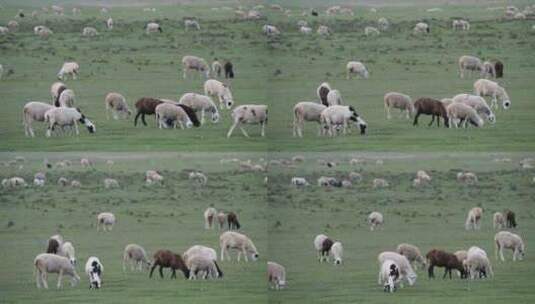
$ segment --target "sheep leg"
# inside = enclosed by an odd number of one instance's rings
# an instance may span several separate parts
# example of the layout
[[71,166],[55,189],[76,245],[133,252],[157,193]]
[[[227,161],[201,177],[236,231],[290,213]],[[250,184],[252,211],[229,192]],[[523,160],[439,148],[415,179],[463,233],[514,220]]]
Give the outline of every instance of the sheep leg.
[[46,270],[45,272],[42,272],[41,274],[41,278],[43,285],[45,289],[48,289],[47,276]]
[[141,119],[144,125],[147,126],[147,124],[145,118],[145,113],[142,113],[141,115]]
[[76,121],[72,121],[74,122],[75,132],[76,135],[79,135],[79,130],[78,125]]
[[159,269],[159,273],[161,278],[163,279],[164,277],[163,272],[163,268],[160,264]]
[[153,272],[157,265],[155,263],[151,268],[149,275],[149,278],[152,278]]
[[201,111],[201,124],[202,126],[205,122],[205,112],[204,107]]
[[240,129],[245,137],[249,137],[247,133],[244,128],[240,125]]
[[38,289],[42,288],[41,287],[41,273],[37,267],[36,266],[35,272],[36,284]]
[[247,254],[245,250],[245,248],[241,249],[243,250],[243,254],[245,262],[248,262],[248,259]]
[[347,120],[344,119],[343,124],[343,135],[346,135],[347,133]]
[[57,288],[59,289],[63,286],[62,285],[63,269],[60,269],[58,276]]
[[238,251],[237,256],[237,262],[239,262],[241,257],[241,251]]
[[172,271],[170,278],[171,278],[174,279],[172,278],[176,279],[176,269],[172,268],[171,267]]
[[261,137],[264,137],[265,135],[265,122],[262,122],[261,129]]
[[428,269],[428,277],[430,278],[434,278],[434,270],[433,272],[434,266],[432,265],[430,265]]
[[429,126],[431,126],[433,123],[435,119],[435,115],[432,115],[432,119],[428,125]]
[[232,134],[235,128],[239,123],[239,121],[235,121],[229,130],[227,134],[227,138],[231,138],[230,137]]
[[419,112],[417,112],[415,116],[413,124],[414,126],[417,125],[418,125],[418,117],[419,117],[421,113]]
[[503,247],[500,247],[499,251],[500,257],[502,262],[505,261],[503,253]]
[[141,112],[138,112],[135,117],[134,122],[134,126],[137,126],[137,122],[139,117],[141,114]]

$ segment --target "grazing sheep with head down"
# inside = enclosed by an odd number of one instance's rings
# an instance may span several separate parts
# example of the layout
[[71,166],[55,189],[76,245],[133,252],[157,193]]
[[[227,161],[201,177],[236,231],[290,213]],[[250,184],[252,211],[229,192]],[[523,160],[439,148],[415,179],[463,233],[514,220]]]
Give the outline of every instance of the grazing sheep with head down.
[[68,242],[63,242],[59,248],[57,254],[65,257],[68,258],[71,263],[71,264],[76,265],[75,249],[71,242],[67,241]]
[[387,117],[387,119],[391,119],[390,109],[393,108],[399,109],[402,115],[404,111],[408,120],[411,117],[415,110],[412,101],[411,97],[408,95],[396,92],[389,92],[384,95],[384,104],[385,110]]
[[195,182],[201,186],[205,186],[207,182],[208,179],[207,179],[206,175],[201,172],[197,172],[193,171],[194,172],[190,172],[188,176],[189,180],[190,180]]
[[[406,280],[409,284],[411,286],[416,282],[417,276],[412,267],[410,263],[406,257],[400,254],[395,252],[386,251],[378,254],[378,261],[381,266],[386,260],[391,260],[395,262],[399,269],[399,275],[400,275],[399,279],[400,287],[403,287],[403,280]],[[383,284],[380,276],[377,283]]]
[[227,134],[227,138],[230,138],[235,128],[238,126],[242,132],[245,137],[250,137],[241,125],[242,124],[261,124],[261,136],[264,137],[265,135],[265,126],[268,120],[268,109],[267,105],[260,105],[248,104],[246,105],[241,105],[232,110],[231,115],[233,123]]
[[390,24],[387,18],[382,17],[378,19],[378,26],[380,30],[385,31],[389,29],[390,25]]
[[210,73],[210,69],[208,64],[205,59],[200,57],[189,55],[182,57],[182,62],[183,78],[186,79],[187,77],[187,72],[192,71],[196,71],[202,74],[207,78],[209,77]]
[[457,174],[457,181],[468,185],[474,185],[478,183],[478,179],[476,174],[472,172],[460,172],[458,173]]
[[217,261],[217,253],[214,248],[204,246],[202,245],[194,245],[184,252],[182,256],[184,261],[188,263],[189,258],[196,256],[201,256],[208,259],[215,261]]
[[307,26],[302,26],[299,28],[299,32],[303,34],[307,35],[312,33],[312,28]]
[[347,79],[351,79],[352,75],[354,74],[365,79],[368,79],[369,75],[369,73],[367,69],[363,63],[359,61],[349,61],[346,66],[347,78]]
[[191,19],[187,19],[185,20],[184,21],[184,27],[186,30],[187,31],[191,28],[197,30],[201,30],[199,22],[196,20]]
[[483,118],[485,118],[491,123],[495,123],[496,121],[495,115],[485,100],[485,99],[480,96],[468,94],[458,94],[452,98],[452,101],[458,103],[462,103],[471,107]]
[[[478,115],[475,109],[463,103],[458,103],[454,102],[447,107],[447,113],[449,121],[449,125],[457,128],[464,123],[464,127],[468,127],[468,123],[476,127],[483,127],[484,123],[483,119]],[[458,122],[461,121],[461,123]]]
[[65,62],[60,70],[57,75],[58,79],[63,80],[67,79],[66,75],[71,76],[73,80],[76,80],[79,73],[79,64],[76,62]]
[[101,227],[104,232],[108,231],[112,231],[113,228],[116,222],[116,218],[114,214],[108,212],[104,212],[97,215],[97,225],[96,223],[97,228],[97,232],[101,229]]
[[163,268],[171,268],[172,273],[170,278],[176,278],[176,268],[182,271],[187,280],[190,276],[190,272],[184,261],[180,255],[176,254],[169,250],[159,250],[154,253],[153,258],[153,263],[149,274],[149,278],[151,278],[154,270],[158,265],[159,269],[160,277],[163,278]]
[[144,266],[147,270],[151,264],[147,256],[145,249],[139,245],[135,244],[128,244],[125,248],[123,254],[123,272],[127,271],[126,270],[126,264],[129,263],[131,267],[131,271],[132,270],[136,269],[141,272]]
[[82,32],[82,36],[89,37],[93,37],[98,35],[98,31],[94,28],[92,27],[85,27]]
[[463,265],[465,269],[465,271],[472,280],[477,277],[481,278],[484,277],[493,276],[493,270],[487,255],[484,250],[476,246],[469,247],[467,254],[467,258],[463,261]]
[[429,34],[430,32],[430,28],[428,24],[423,22],[420,22],[416,24],[413,30],[413,33],[416,34]]
[[468,71],[471,76],[472,72],[479,72],[479,76],[484,76],[485,72],[486,71],[484,66],[482,60],[474,56],[466,55],[464,55],[459,58],[458,63],[460,78],[464,78],[464,73]]
[[0,26],[0,35],[7,35],[5,34],[9,33],[9,29],[8,27]]
[[400,275],[399,266],[392,260],[387,259],[381,264],[379,274],[379,284],[384,286],[384,292],[394,292],[396,289],[396,285],[400,284]]
[[110,16],[106,21],[106,26],[108,30],[112,30],[114,26],[114,21]]
[[297,187],[299,187],[308,186],[309,184],[307,180],[303,177],[292,177],[291,182],[291,184]]
[[205,279],[214,278],[212,279],[219,278],[223,278],[223,273],[214,259],[206,257],[202,255],[193,255],[188,258],[185,263],[187,268],[189,268],[190,274],[189,279],[192,280],[196,279],[199,277]]
[[365,35],[368,36],[373,36],[380,35],[380,31],[376,28],[371,26],[366,26],[364,30]]
[[417,269],[418,264],[425,268],[426,264],[426,261],[422,255],[418,247],[415,246],[407,243],[402,243],[397,246],[396,252],[406,257],[414,268],[415,269]]
[[453,30],[459,30],[466,31],[470,30],[470,24],[468,21],[460,19],[456,19],[452,21],[452,26]]
[[109,119],[109,112],[111,111],[115,120],[117,120],[121,116],[125,119],[129,117],[132,113],[129,108],[124,96],[118,93],[114,92],[109,92],[105,97],[106,118]]
[[[178,123],[181,129],[193,127],[194,124],[190,118],[189,114],[186,110],[186,106],[182,105],[178,105],[173,103],[168,102],[164,102],[156,106],[155,110],[156,118],[158,122],[158,126],[160,129],[168,127],[168,123],[171,122],[173,129],[176,129]],[[192,109],[189,110],[194,113]]]
[[276,36],[280,35],[280,32],[278,28],[272,25],[267,25],[267,24],[262,27],[262,29],[263,33],[268,36]]
[[506,231],[501,231],[496,234],[494,239],[495,243],[495,257],[498,261],[498,253],[499,253],[501,260],[505,261],[503,253],[503,249],[509,249],[513,251],[513,261],[522,260],[525,254],[525,248],[524,243],[522,239],[519,235]]
[[430,115],[432,116],[432,120],[430,122],[428,126],[431,126],[436,117],[437,120],[437,126],[440,126],[440,120],[441,116],[444,120],[445,127],[449,127],[449,123],[446,108],[442,102],[432,98],[424,97],[416,100],[414,103],[415,112],[416,112],[414,120],[413,125],[418,125],[418,118],[421,114]]
[[333,243],[330,249],[330,256],[334,257],[333,258],[334,264],[337,265],[342,264],[343,258],[343,247],[341,242],[338,241]]
[[373,181],[373,188],[376,189],[386,188],[389,187],[389,183],[385,179],[379,178],[375,178]]
[[451,270],[453,269],[457,270],[461,273],[461,277],[463,277],[465,272],[464,266],[459,260],[456,255],[446,252],[442,250],[432,249],[426,255],[427,262],[429,266],[428,267],[428,274],[429,278],[434,278],[434,272],[433,270],[435,266],[442,267],[446,268],[443,277],[444,279],[449,272],[450,279],[452,279]]
[[161,100],[149,97],[141,97],[135,104],[135,108],[136,106],[137,113],[134,119],[134,125],[137,126],[137,122],[139,117],[141,116],[142,123],[146,126],[147,126],[147,124],[145,120],[145,115],[151,115],[155,114],[155,110],[158,105],[163,103],[163,101]]
[[237,257],[237,261],[239,262],[242,254],[243,254],[245,262],[248,262],[250,256],[254,262],[257,260],[259,256],[258,252],[253,242],[246,235],[236,232],[230,231],[222,233],[219,239],[221,251],[221,260],[224,261],[225,259],[225,253],[227,256],[230,262],[231,258],[229,250],[234,250],[238,252]]
[[270,285],[270,287],[275,289],[278,290],[282,288],[286,287],[286,272],[285,267],[277,263],[268,261],[267,263],[267,267],[268,281]]
[[71,276],[71,285],[73,286],[77,284],[80,280],[80,278],[76,272],[74,265],[66,258],[55,254],[43,253],[36,256],[34,262],[37,286],[39,288],[43,287],[48,290],[47,277],[48,273],[58,273],[58,280],[57,287],[59,290],[62,286],[62,279],[64,275]]
[[107,178],[103,181],[106,189],[117,188],[119,188],[119,184],[117,180],[111,178]]
[[384,219],[382,213],[375,211],[373,212],[371,212],[368,217],[368,223],[370,226],[370,230],[373,231],[378,227],[380,226],[382,228],[384,223]]
[[343,135],[346,135],[349,125],[350,121],[354,123],[360,130],[360,134],[364,135],[367,127],[367,123],[363,120],[352,106],[333,105],[326,108],[320,115],[320,122],[322,126],[322,130],[324,135],[328,133],[331,137],[337,134],[337,129],[341,126]]
[[323,234],[318,234],[315,238],[313,243],[318,255],[318,259],[320,263],[324,261],[328,262],[332,246],[333,246],[334,242],[327,236]]
[[9,178],[6,178],[2,180],[2,186],[5,188],[11,188],[26,187],[27,185],[24,179],[20,177],[13,177]]
[[211,119],[212,123],[217,123],[219,120],[219,112],[216,105],[213,101],[209,96],[193,93],[186,93],[180,98],[179,103],[190,107],[193,111],[197,112],[201,111],[201,119],[200,123],[204,125],[205,119],[205,112],[211,113]]
[[219,81],[214,79],[208,79],[204,84],[204,95],[209,96],[216,98],[219,102],[220,108],[223,109],[224,105],[227,109],[231,109],[233,102],[233,98],[232,94],[230,90],[230,86]]
[[158,32],[158,30],[161,34],[163,31],[161,27],[158,23],[151,22],[147,24],[146,23],[145,28],[146,34],[149,34]]
[[75,108],[60,107],[50,109],[44,113],[44,120],[48,124],[47,128],[46,137],[50,137],[53,131],[58,127],[63,131],[66,127],[70,127],[74,126],[75,135],[79,135],[78,122],[84,124],[90,133],[95,133],[96,129],[95,125],[81,113],[79,109]]
[[478,230],[480,229],[480,225],[481,219],[483,213],[483,209],[479,207],[473,207],[468,213],[468,215],[465,224],[465,229],[468,230]]
[[511,101],[507,93],[504,88],[498,85],[498,83],[485,79],[478,79],[474,84],[474,94],[480,96],[488,96],[492,97],[491,104],[491,108],[498,108],[497,101],[499,98],[502,102],[503,109],[507,110],[511,105]]
[[147,170],[145,174],[145,181],[147,185],[150,185],[158,183],[158,184],[163,185],[163,181],[164,179],[163,177],[158,171],[154,170]]
[[88,259],[85,266],[85,271],[88,276],[90,284],[90,289],[97,289],[101,288],[102,284],[102,273],[104,269],[102,264],[98,258],[93,256],[92,256],[88,258]]

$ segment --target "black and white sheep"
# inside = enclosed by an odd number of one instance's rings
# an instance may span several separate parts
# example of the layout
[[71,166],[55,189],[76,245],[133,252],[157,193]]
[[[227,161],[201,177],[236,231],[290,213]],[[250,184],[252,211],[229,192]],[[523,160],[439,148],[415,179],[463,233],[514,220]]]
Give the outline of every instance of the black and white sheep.
[[327,133],[331,136],[336,135],[338,128],[342,127],[342,133],[346,135],[348,128],[350,120],[351,121],[360,128],[360,134],[365,134],[367,126],[367,123],[361,118],[353,107],[349,106],[334,105],[328,107],[324,110],[322,112],[320,116],[320,122],[322,126],[323,134],[326,135]]
[[90,257],[89,257],[85,265],[85,272],[87,275],[89,279],[90,286],[88,287],[91,289],[98,289],[102,287],[102,273],[104,270],[104,268],[98,257],[92,256]]

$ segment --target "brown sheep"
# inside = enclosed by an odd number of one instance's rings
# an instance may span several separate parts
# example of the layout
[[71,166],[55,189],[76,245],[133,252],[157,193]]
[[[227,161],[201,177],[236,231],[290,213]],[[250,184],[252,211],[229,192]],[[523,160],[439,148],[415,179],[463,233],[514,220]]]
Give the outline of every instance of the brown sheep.
[[510,210],[506,210],[504,213],[506,220],[506,227],[509,228],[516,228],[517,226],[515,213],[514,212]]
[[189,278],[190,272],[181,256],[176,254],[169,250],[158,250],[153,256],[153,263],[152,267],[150,271],[149,278],[151,278],[154,270],[159,265],[159,272],[162,279],[163,277],[163,268],[171,268],[172,271],[171,278],[176,278],[176,269],[180,269],[184,274],[185,278]]
[[134,120],[134,125],[137,126],[137,122],[139,117],[141,116],[142,123],[146,126],[147,126],[147,124],[145,120],[145,115],[154,115],[155,113],[155,109],[159,104],[163,103],[163,101],[156,99],[148,97],[141,97],[135,104],[136,110],[137,108],[137,113]]
[[228,227],[229,230],[233,230],[234,229],[239,230],[241,226],[238,220],[238,219],[237,215],[233,212],[229,212],[227,215],[227,219]]
[[445,271],[443,277],[444,279],[449,272],[450,279],[452,279],[451,270],[454,269],[458,270],[461,274],[461,277],[465,277],[465,269],[462,264],[459,260],[456,255],[441,250],[433,249],[428,252],[426,256],[429,267],[428,268],[428,274],[429,278],[434,278],[434,274],[433,270],[435,266],[440,267],[445,267]]
[[415,116],[413,125],[418,125],[418,117],[422,114],[428,115],[432,115],[432,119],[428,126],[431,126],[434,121],[436,116],[437,122],[437,126],[440,126],[440,117],[444,118],[444,123],[446,127],[449,127],[449,123],[446,108],[442,102],[433,98],[423,97],[415,101],[414,106],[416,114]]

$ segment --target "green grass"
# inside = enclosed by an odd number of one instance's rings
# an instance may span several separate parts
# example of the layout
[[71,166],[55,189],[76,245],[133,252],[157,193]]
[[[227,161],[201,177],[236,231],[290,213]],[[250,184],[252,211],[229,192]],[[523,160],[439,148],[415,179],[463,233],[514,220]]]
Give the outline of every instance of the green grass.
[[[532,102],[535,59],[531,55],[535,45],[535,35],[529,21],[501,21],[502,11],[487,11],[484,6],[447,5],[442,12],[426,13],[426,7],[398,6],[381,8],[377,14],[357,8],[355,17],[301,17],[300,13],[305,5],[292,4],[293,15],[289,18],[268,9],[264,20],[244,21],[234,19],[232,11],[212,11],[205,2],[196,5],[157,6],[157,13],[142,12],[141,7],[115,7],[111,11],[117,26],[110,32],[104,29],[104,17],[93,7],[83,8],[81,17],[41,15],[38,20],[24,19],[18,32],[0,37],[1,59],[7,74],[0,83],[0,95],[4,109],[0,114],[0,149],[4,151],[147,151],[286,151],[325,151],[331,149],[385,151],[489,151],[528,151],[534,148],[535,136],[532,131],[534,110]],[[252,138],[246,139],[237,133],[230,140],[224,137],[230,125],[229,111],[225,109],[221,123],[185,131],[158,130],[152,117],[150,126],[133,128],[132,121],[109,121],[105,119],[103,97],[112,90],[125,95],[130,105],[143,95],[178,99],[185,92],[201,92],[203,80],[197,78],[185,80],[181,78],[180,59],[186,54],[195,54],[210,60],[215,57],[232,59],[238,77],[231,82],[236,104],[263,103],[270,105],[267,138],[260,138],[258,127],[250,126]],[[426,127],[424,117],[419,127],[413,127],[409,121],[395,118],[386,122],[381,98],[387,91],[402,91],[416,98],[422,96],[441,98],[472,91],[473,79],[458,79],[456,64],[458,56],[469,53],[485,58],[500,58],[506,63],[505,78],[500,80],[509,92],[513,105],[510,111],[497,110],[497,123],[480,129],[460,130]],[[24,138],[21,122],[21,109],[28,100],[50,101],[49,88],[62,63],[68,59],[80,62],[80,79],[66,84],[75,90],[78,98],[77,104],[97,124],[97,133],[93,136],[84,131],[78,138],[66,137],[45,139],[43,126],[37,126],[37,139]],[[346,103],[354,105],[369,124],[369,134],[363,137],[356,134],[329,139],[315,137],[315,125],[306,125],[305,139],[294,139],[291,134],[292,107],[298,101],[315,99],[315,88],[325,80],[341,91]],[[305,18],[316,28],[320,23],[330,26],[335,33],[329,38],[321,38],[316,35],[305,37],[297,32],[296,21]],[[344,68],[348,60],[361,60],[368,66],[371,76],[368,80],[346,80]],[[378,37],[368,38],[363,35],[363,26],[372,25],[380,15],[392,20],[392,29]],[[470,17],[473,30],[463,33],[450,31],[451,17]],[[411,35],[412,26],[422,18],[431,23],[432,34],[424,38]],[[202,28],[200,32],[184,32],[181,19],[186,16],[199,16]],[[261,35],[261,26],[268,22],[277,25],[284,32],[280,38],[269,39]],[[47,24],[55,33],[49,40],[40,40],[33,35],[32,27],[39,24]],[[157,20],[163,25],[164,34],[146,36],[142,28],[148,20]],[[18,7],[11,5],[0,11],[0,25],[12,19]],[[83,26],[95,26],[101,35],[92,39],[80,37]],[[276,69],[283,73],[275,76]]]

